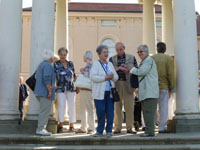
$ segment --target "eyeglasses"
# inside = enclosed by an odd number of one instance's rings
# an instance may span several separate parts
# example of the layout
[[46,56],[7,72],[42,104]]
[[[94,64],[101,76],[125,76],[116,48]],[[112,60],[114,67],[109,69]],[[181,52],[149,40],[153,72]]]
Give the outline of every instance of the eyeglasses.
[[139,51],[136,53],[140,54],[138,53],[143,53],[145,51]]

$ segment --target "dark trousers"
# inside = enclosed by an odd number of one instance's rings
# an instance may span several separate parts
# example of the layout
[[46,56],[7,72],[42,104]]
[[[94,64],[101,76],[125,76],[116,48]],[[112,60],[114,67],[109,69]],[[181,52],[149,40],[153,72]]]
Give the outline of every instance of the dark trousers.
[[20,118],[22,119],[24,114],[23,113],[23,101],[19,101],[19,109],[18,107],[20,114]]
[[103,134],[103,133],[105,126],[105,120],[107,120],[106,131],[106,133],[112,133],[113,124],[114,116],[114,103],[112,99],[111,97],[110,99],[110,92],[106,91],[105,94],[104,98],[103,100],[99,100],[95,99],[94,101],[95,101],[96,112],[98,121],[97,132],[101,134]]
[[150,99],[146,99],[141,102],[142,106],[143,113],[145,125],[146,125],[145,133],[151,135],[155,135],[154,131],[155,129],[155,114],[157,106],[157,103],[158,99],[152,98],[148,98]]
[[141,116],[142,109],[141,102],[135,102],[134,111],[134,122],[138,122],[140,126],[142,125]]

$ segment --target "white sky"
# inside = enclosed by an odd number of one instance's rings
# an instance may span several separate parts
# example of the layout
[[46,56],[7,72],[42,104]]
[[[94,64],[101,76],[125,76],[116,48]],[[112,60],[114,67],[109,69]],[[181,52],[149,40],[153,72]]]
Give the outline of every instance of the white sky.
[[[139,1],[137,0],[70,0],[73,2],[94,2],[109,3],[136,3]],[[32,4],[32,0],[23,0],[23,8],[28,7],[30,7]],[[200,0],[195,0],[195,4],[196,10],[197,11],[200,13]]]

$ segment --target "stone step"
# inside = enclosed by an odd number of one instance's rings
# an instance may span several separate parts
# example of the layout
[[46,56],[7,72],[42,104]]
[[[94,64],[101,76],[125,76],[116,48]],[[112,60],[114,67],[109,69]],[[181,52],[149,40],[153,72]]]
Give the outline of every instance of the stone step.
[[127,145],[129,146],[123,145],[110,145],[112,146],[104,145],[97,145],[93,146],[91,145],[77,146],[73,145],[63,146],[64,145],[57,146],[53,146],[35,145],[12,145],[10,146],[6,145],[2,145],[0,146],[0,150],[200,150],[200,144],[194,145],[196,144],[191,145],[191,144],[189,145],[138,145]]
[[107,146],[122,145],[126,146],[131,145],[135,145],[135,146],[139,145],[143,146],[144,145],[173,145],[200,144],[200,134],[198,133],[194,133],[192,134],[159,134],[158,136],[154,137],[142,138],[137,135],[126,134],[116,135],[110,138],[106,138],[106,136],[99,138],[95,138],[91,136],[84,134],[61,134],[53,135],[48,137],[33,135],[24,135],[26,134],[20,135],[0,135],[0,146],[3,145],[8,145],[15,144],[13,145],[22,144],[29,144],[38,145],[38,144],[46,146],[57,145],[55,146],[65,145],[63,146],[74,145],[80,146],[83,145],[91,145],[89,146],[98,145],[103,145]]

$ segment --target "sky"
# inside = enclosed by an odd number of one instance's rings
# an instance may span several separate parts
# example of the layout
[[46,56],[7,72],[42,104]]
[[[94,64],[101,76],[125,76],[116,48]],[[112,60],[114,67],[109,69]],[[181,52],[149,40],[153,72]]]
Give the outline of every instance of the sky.
[[[137,0],[71,0],[71,2],[94,2],[109,3],[136,3],[139,1]],[[30,7],[32,4],[32,0],[23,0],[23,8],[28,7]],[[195,5],[196,11],[198,11],[200,15],[200,0],[195,0]]]

